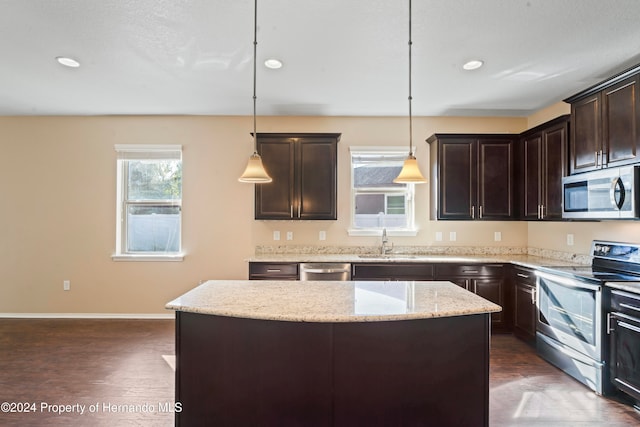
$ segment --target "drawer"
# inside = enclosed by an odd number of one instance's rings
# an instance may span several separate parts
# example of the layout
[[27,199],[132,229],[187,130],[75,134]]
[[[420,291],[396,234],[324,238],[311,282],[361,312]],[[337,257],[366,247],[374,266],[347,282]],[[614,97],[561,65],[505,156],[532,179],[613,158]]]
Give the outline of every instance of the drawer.
[[633,317],[640,318],[640,295],[616,289],[611,289],[611,311],[622,313]]
[[249,279],[274,279],[276,280],[282,278],[292,279],[297,279],[298,275],[298,263],[282,263],[260,262],[251,262],[249,265]]
[[440,277],[475,277],[480,276],[503,277],[503,264],[452,264],[444,263],[435,265],[435,273],[436,279]]
[[531,269],[520,267],[513,267],[512,274],[513,278],[516,282],[529,285],[535,287],[536,285],[536,280],[535,271]]

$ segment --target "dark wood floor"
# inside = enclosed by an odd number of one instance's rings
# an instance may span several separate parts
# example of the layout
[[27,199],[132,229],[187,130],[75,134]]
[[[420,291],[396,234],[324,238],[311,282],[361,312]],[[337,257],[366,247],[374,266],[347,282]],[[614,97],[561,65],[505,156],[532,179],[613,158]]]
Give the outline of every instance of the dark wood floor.
[[[174,402],[174,372],[162,356],[174,354],[174,321],[156,320],[38,320],[0,319],[0,402],[15,402],[14,409],[23,404],[35,405],[35,413],[0,413],[0,426],[173,426],[173,413],[164,411]],[[640,417],[631,406],[597,396],[583,386],[537,357],[532,348],[509,335],[494,335],[492,339],[490,408],[491,426],[543,426],[547,427],[576,426],[640,426]],[[45,405],[84,405],[85,414],[69,413],[59,415],[52,411],[59,408]],[[77,410],[78,406],[65,408]]]

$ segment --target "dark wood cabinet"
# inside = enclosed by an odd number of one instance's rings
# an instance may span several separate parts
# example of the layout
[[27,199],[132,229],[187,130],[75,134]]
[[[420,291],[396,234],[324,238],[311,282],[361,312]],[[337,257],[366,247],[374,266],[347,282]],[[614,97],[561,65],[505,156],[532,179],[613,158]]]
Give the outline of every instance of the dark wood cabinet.
[[564,100],[571,104],[571,133],[569,155],[569,172],[572,174],[609,167],[629,164],[639,162],[640,134],[638,130],[640,123],[640,100],[638,91],[640,87],[640,66],[637,66]]
[[507,331],[509,327],[504,305],[506,292],[504,268],[503,264],[448,264],[435,264],[434,279],[450,281],[482,297],[503,307],[503,311],[491,314],[492,329],[495,331]]
[[255,186],[255,219],[320,220],[337,220],[337,145],[341,134],[327,133],[320,134],[258,133],[257,137],[258,151],[262,158],[265,168],[272,178],[273,182]]
[[405,280],[433,280],[434,274],[434,266],[430,264],[418,263],[405,263],[387,262],[375,263],[356,263],[352,265],[352,280],[359,281],[367,280],[376,281]]
[[519,156],[520,166],[519,170],[520,200],[520,211],[522,219],[545,220],[557,220],[562,219],[562,179],[566,174],[570,115],[564,115],[523,133],[521,139]]
[[264,262],[249,262],[249,280],[298,280],[299,276],[299,264],[295,262],[288,263]]
[[536,305],[536,282],[534,270],[517,266],[512,268],[511,278],[513,285],[513,332],[515,336],[531,344],[535,343],[537,306]]
[[611,386],[631,397],[635,402],[635,407],[640,408],[640,367],[638,363],[640,359],[640,294],[629,292],[625,290],[606,288],[610,298],[610,305],[607,310],[607,332],[609,340],[609,378]]
[[435,134],[426,140],[430,145],[431,173],[431,203],[432,219],[464,220],[502,220],[514,218],[514,143],[516,135]]

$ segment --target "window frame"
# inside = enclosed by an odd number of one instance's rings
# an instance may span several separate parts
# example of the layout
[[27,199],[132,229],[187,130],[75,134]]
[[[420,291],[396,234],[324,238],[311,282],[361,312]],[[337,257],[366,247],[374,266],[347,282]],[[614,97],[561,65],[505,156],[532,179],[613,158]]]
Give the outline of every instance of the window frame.
[[[128,191],[129,171],[128,162],[142,160],[179,160],[182,167],[182,145],[150,145],[118,144],[115,148],[117,155],[117,175],[116,226],[116,241],[115,252],[112,256],[113,261],[182,261],[184,257],[182,242],[182,201],[183,197],[182,190],[183,184],[182,175],[180,183],[181,190],[179,199],[129,199]],[[129,225],[127,219],[128,208],[134,206],[179,207],[180,213],[178,232],[178,250],[169,252],[153,251],[131,251],[128,247],[128,239]]]
[[[348,233],[351,236],[378,236],[382,234],[383,228],[386,228],[387,234],[391,236],[416,236],[418,232],[415,223],[415,184],[411,183],[407,183],[402,187],[393,188],[387,187],[372,187],[364,191],[358,191],[355,187],[353,160],[356,155],[397,155],[405,157],[408,155],[406,148],[393,146],[350,146],[349,166],[350,172],[350,222]],[[387,197],[394,194],[399,195],[406,195],[405,208],[407,219],[406,227],[399,228],[373,227],[357,227],[355,224],[356,214],[355,209],[356,205],[355,201],[357,194],[382,193],[385,195],[385,213],[387,209]]]

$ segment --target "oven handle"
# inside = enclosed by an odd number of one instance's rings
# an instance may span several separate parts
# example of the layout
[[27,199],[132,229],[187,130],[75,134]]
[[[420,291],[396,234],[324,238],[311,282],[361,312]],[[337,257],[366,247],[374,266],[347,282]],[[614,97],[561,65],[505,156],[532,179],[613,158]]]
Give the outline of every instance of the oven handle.
[[640,333],[640,328],[634,325],[628,323],[626,322],[620,321],[616,323],[618,326],[626,328],[635,332]]
[[563,286],[572,288],[581,289],[586,289],[601,292],[602,286],[598,285],[582,282],[576,279],[572,279],[543,272],[537,271],[536,275],[540,277],[554,282]]

